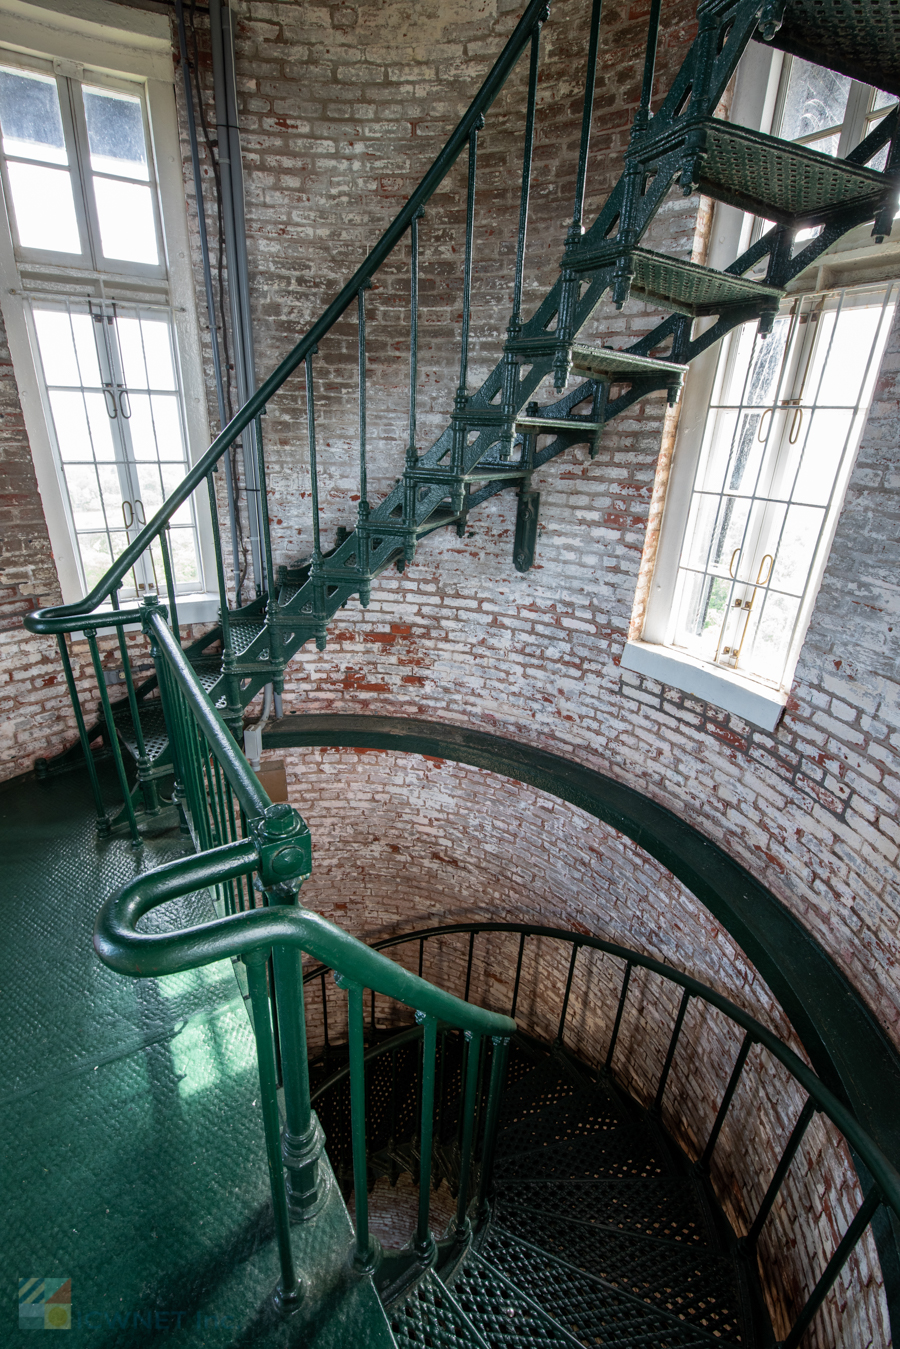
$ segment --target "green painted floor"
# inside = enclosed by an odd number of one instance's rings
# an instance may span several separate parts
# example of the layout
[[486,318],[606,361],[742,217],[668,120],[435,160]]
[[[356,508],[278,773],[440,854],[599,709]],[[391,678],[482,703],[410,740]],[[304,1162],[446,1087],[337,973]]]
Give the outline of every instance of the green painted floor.
[[[316,1284],[304,1311],[285,1323],[271,1311],[269,1297],[277,1276],[252,1033],[230,961],[159,980],[129,980],[102,967],[90,945],[94,919],[102,900],[134,874],[181,855],[189,848],[176,831],[160,836],[135,855],[125,838],[97,840],[83,774],[71,772],[44,783],[24,777],[0,787],[0,905],[3,959],[0,975],[0,1175],[2,1179],[0,1345],[29,1344],[31,1330],[19,1330],[19,1279],[71,1280],[71,1339],[97,1349],[165,1342],[210,1346],[390,1345],[393,1341],[372,1288],[345,1273],[352,1228],[336,1189],[318,1220],[292,1229],[300,1273],[315,1270]],[[149,930],[207,921],[214,916],[209,896],[203,893],[165,906],[143,922]]]

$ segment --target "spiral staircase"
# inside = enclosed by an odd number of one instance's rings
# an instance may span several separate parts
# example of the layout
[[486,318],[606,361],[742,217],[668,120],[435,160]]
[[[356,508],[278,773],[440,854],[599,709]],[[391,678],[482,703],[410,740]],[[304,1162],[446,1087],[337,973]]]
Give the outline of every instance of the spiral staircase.
[[[663,1349],[700,1349],[714,1345],[764,1346],[774,1342],[753,1266],[744,1256],[707,1180],[666,1134],[658,1117],[640,1106],[607,1074],[596,1074],[572,1056],[520,1034],[513,1039],[494,1162],[495,1187],[488,1219],[462,1258],[452,1250],[453,1221],[447,1234],[451,1254],[443,1271],[426,1273],[411,1290],[382,1290],[392,1331],[399,1344],[511,1349],[526,1345],[653,1345]],[[381,1176],[394,1184],[406,1173],[418,1179],[417,1100],[419,1045],[406,1034],[384,1040],[369,1065],[369,1184]],[[450,1035],[442,1046],[433,1178],[458,1194],[460,1106],[464,1047]],[[348,1076],[340,1071],[321,1083],[312,1096],[328,1140],[329,1157],[348,1199],[353,1186],[348,1120]]]
[[[877,239],[891,232],[900,181],[899,110],[889,113],[846,159],[837,160],[725,121],[715,113],[747,43],[759,39],[900,95],[900,6],[889,0],[700,0],[697,35],[660,106],[651,107],[662,4],[651,0],[642,90],[622,175],[593,224],[583,222],[602,3],[593,4],[573,220],[561,250],[561,277],[529,318],[522,303],[542,27],[548,20],[547,0],[532,0],[461,123],[365,263],[220,435],[165,505],[82,602],[34,612],[25,626],[57,637],[102,834],[121,822],[137,848],[160,809],[160,784],[174,777],[173,799],[197,854],[138,875],[105,903],[94,939],[102,961],[125,976],[155,978],[232,957],[252,1010],[279,1276],[273,1304],[285,1319],[265,1344],[317,1343],[302,1308],[315,1305],[326,1264],[332,1305],[354,1296],[366,1313],[353,1330],[358,1343],[445,1346],[603,1345],[652,1349],[775,1344],[758,1287],[753,1242],[739,1241],[717,1205],[704,1169],[753,1044],[764,1043],[807,1090],[813,1103],[796,1124],[753,1229],[763,1223],[814,1109],[827,1111],[875,1179],[782,1344],[795,1348],[880,1207],[900,1216],[900,1178],[841,1101],[762,1027],[719,999],[746,1034],[703,1157],[692,1165],[662,1128],[658,1109],[643,1109],[607,1070],[594,1071],[561,1048],[522,1037],[510,1016],[478,1009],[411,974],[300,906],[297,893],[311,866],[310,834],[294,809],[271,804],[238,748],[246,705],[268,684],[280,695],[288,662],[308,642],[325,647],[329,621],[355,595],[365,606],[380,573],[408,565],[425,535],[448,526],[463,535],[477,506],[501,490],[518,493],[513,565],[526,572],[534,560],[539,505],[533,472],[577,444],[596,449],[606,423],[652,394],[676,401],[691,361],[738,324],[755,320],[766,335],[788,284],[849,230],[870,221]],[[263,518],[266,591],[245,605],[229,583],[218,526],[214,468],[240,435],[252,436],[263,500],[267,499],[261,415],[280,387],[301,364],[305,369],[313,524],[310,556],[278,568]],[[526,52],[529,64],[513,303],[499,362],[478,390],[467,383],[479,133],[501,87]],[[417,448],[418,230],[423,209],[462,153],[469,155],[459,385],[446,428],[428,450]],[[411,302],[409,436],[403,475],[385,500],[372,507],[367,490],[366,291],[386,259],[409,236]],[[360,487],[357,524],[328,551],[319,537],[316,390],[318,344],[354,305],[358,322]],[[643,237],[675,184],[776,222],[723,271],[648,249]],[[204,486],[211,498],[221,608],[219,625],[183,648],[166,530],[174,511]],[[320,960],[347,993],[346,1064],[309,1084],[300,952]],[[366,1196],[371,1178],[405,1173],[419,1180],[420,1225],[410,1247],[382,1258],[369,1234]],[[624,351],[579,341],[579,333],[607,293],[620,308],[636,297],[664,314],[652,331]],[[363,1034],[363,998],[368,989],[416,1011],[420,1034],[388,1056]],[[207,888],[217,903],[217,919],[179,932],[138,931],[138,919],[159,904]],[[118,591],[137,558],[158,543],[167,587],[137,608],[120,608]],[[85,715],[66,637],[86,636],[97,681],[99,707]],[[338,1182],[356,1207],[350,1266],[334,1243],[349,1230],[346,1212],[334,1213],[316,1102]],[[458,1192],[453,1230],[435,1240],[428,1223],[432,1178]],[[107,630],[117,633],[127,696],[110,699],[98,639]],[[137,622],[148,635],[157,673],[136,681],[123,633]],[[123,803],[114,821],[92,747],[100,737],[114,765]],[[683,995],[656,1103],[661,1099],[690,997],[716,998],[680,975]],[[329,1257],[312,1240],[326,1212],[333,1227]],[[614,1040],[637,954],[618,952],[627,963]],[[389,1100],[404,1102],[405,1126],[386,1122]],[[578,951],[590,939],[574,940],[561,1028]],[[373,1065],[394,1062],[388,1092]],[[310,1262],[297,1273],[298,1233]],[[795,232],[813,226],[820,232],[795,244]]]

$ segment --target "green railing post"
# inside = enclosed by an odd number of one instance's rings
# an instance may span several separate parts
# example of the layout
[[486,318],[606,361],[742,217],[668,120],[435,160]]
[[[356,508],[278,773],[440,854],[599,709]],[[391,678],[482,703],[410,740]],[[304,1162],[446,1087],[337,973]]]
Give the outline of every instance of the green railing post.
[[500,1110],[500,1103],[510,1039],[504,1036],[491,1036],[493,1053],[482,1149],[478,1196],[478,1211],[480,1218],[486,1216],[492,1180],[493,1161]]
[[93,795],[97,818],[96,825],[98,836],[105,837],[111,833],[111,821],[104,804],[94,761],[69,656],[65,633],[58,633],[57,638],[65,678],[73,709]]
[[366,1143],[365,1098],[366,1094],[364,1048],[363,989],[361,985],[336,972],[335,979],[339,986],[346,989],[348,997],[348,1025],[351,1116],[352,1156],[354,1186],[356,1235],[350,1262],[359,1273],[368,1274],[374,1272],[381,1255],[380,1243],[369,1233],[368,1216],[368,1173]]
[[416,1011],[416,1022],[423,1025],[419,1186],[418,1218],[415,1242],[416,1252],[423,1263],[430,1263],[436,1252],[435,1241],[429,1227],[433,1140],[436,1050],[437,1022],[435,1018]]
[[268,952],[265,948],[246,952],[244,959],[247,974],[256,1043],[267,1160],[273,1201],[276,1237],[278,1245],[281,1276],[274,1295],[276,1304],[283,1311],[294,1311],[304,1295],[295,1270],[291,1242],[288,1203],[282,1167],[273,1033],[270,1018],[266,976]]
[[[319,1162],[325,1140],[318,1118],[311,1110],[303,987],[302,952],[276,944],[273,949],[274,977],[286,1118],[281,1141],[283,1163],[288,1172],[287,1192],[292,1219],[309,1219],[319,1212],[327,1196],[327,1175],[320,1175]],[[295,809],[284,802],[270,806],[263,817],[251,827],[264,860],[263,879],[268,904],[297,907],[300,887],[310,870],[309,830]],[[283,876],[289,868],[296,873],[269,886],[265,872],[271,872],[273,862]]]
[[106,726],[129,827],[133,848],[143,847],[143,840],[139,832],[118,738],[118,733],[113,716],[106,686],[99,648],[95,632],[88,631],[87,638],[100,696],[103,718]]
[[478,1072],[481,1044],[481,1037],[471,1032],[464,1032],[467,1048],[463,1110],[463,1125],[460,1158],[459,1187],[456,1221],[456,1240],[462,1242],[470,1235],[471,1227],[467,1212],[468,1204],[468,1195],[474,1137],[474,1127],[477,1104]]

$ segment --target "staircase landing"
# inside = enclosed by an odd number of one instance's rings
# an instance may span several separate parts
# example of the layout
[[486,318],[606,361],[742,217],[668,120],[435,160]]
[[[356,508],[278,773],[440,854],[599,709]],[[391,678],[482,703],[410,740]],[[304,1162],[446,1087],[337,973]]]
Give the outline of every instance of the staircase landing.
[[[394,1342],[372,1285],[346,1276],[345,1260],[353,1233],[336,1185],[316,1222],[292,1230],[299,1269],[315,1267],[307,1246],[316,1236],[318,1280],[305,1308],[287,1323],[275,1317],[268,1302],[278,1276],[252,1029],[229,961],[165,979],[128,980],[102,966],[91,947],[93,926],[101,899],[134,875],[194,850],[176,831],[147,839],[139,859],[117,839],[97,840],[87,781],[78,771],[40,783],[25,776],[0,788],[0,826],[6,878],[0,899],[6,955],[0,1000],[2,1111],[0,1166],[8,1196],[0,1228],[0,1248],[14,1277],[60,1277],[72,1280],[72,1324],[93,1345],[121,1349],[182,1327],[185,1343],[276,1349],[294,1345],[333,1349],[359,1344],[385,1349]],[[203,893],[166,906],[156,924],[208,922],[216,915]],[[10,1285],[0,1304],[0,1344],[19,1344],[17,1301]],[[349,1297],[333,1297],[345,1281]]]

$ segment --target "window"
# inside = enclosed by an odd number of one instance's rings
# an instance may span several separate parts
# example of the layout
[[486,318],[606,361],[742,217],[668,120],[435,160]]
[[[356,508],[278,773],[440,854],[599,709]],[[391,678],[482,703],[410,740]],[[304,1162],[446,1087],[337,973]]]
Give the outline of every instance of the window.
[[822,572],[853,457],[859,441],[893,315],[897,285],[800,297],[777,319],[771,337],[761,341],[753,323],[732,332],[724,347],[707,416],[679,558],[666,644],[707,662],[740,671],[779,690],[791,675],[797,647]]
[[[639,636],[626,644],[622,665],[704,699],[766,729],[773,729],[781,713],[822,576],[900,291],[900,251],[893,240],[874,255],[870,223],[849,249],[839,240],[840,260],[836,273],[820,263],[798,278],[799,292],[785,301],[770,337],[760,340],[755,322],[736,329],[695,363],[688,378],[650,590]],[[815,65],[752,45],[738,79],[733,114],[736,121],[769,130],[829,155],[847,155],[897,102],[893,97]],[[717,205],[710,265],[725,267],[769,224],[732,208]],[[795,245],[818,233],[812,229],[797,232]]]
[[[22,26],[22,48],[0,47],[0,182],[8,211],[0,232],[0,269],[5,280],[3,306],[38,479],[65,600],[77,599],[93,587],[209,444],[172,84],[171,42],[167,21],[129,12],[126,21],[141,31],[132,51],[120,7],[90,0],[81,34],[71,30],[81,22],[69,16],[55,39],[61,55],[33,56],[37,46],[17,15],[6,16],[4,37]],[[169,535],[177,591],[200,600],[208,564],[209,521],[202,506],[189,501],[173,520]],[[165,585],[159,545],[126,577],[123,598]],[[53,34],[54,12],[47,10],[39,27],[43,46]],[[112,50],[110,35],[123,44]]]

